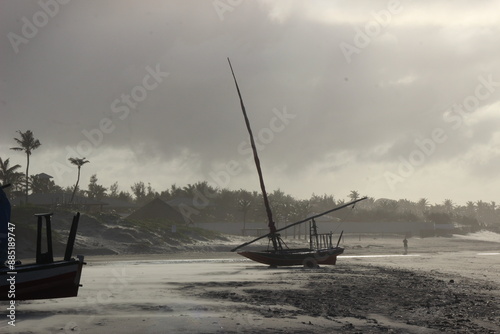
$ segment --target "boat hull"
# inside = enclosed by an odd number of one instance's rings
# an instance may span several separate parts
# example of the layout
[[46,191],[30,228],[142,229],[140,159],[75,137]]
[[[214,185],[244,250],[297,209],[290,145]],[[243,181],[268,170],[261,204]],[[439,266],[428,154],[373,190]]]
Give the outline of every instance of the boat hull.
[[[79,255],[78,259],[73,259],[66,261],[58,261],[47,264],[31,264],[16,266],[14,271],[4,268],[0,269],[0,300],[23,300],[46,299],[72,297],[77,296],[80,285],[80,281],[83,264],[83,257]],[[13,277],[14,281],[8,279]]]
[[318,250],[302,249],[288,249],[280,251],[269,250],[261,251],[248,251],[237,253],[254,261],[272,266],[291,266],[302,265],[306,267],[313,267],[321,264],[324,265],[335,265],[336,263],[337,256],[343,253],[344,249],[340,247]]

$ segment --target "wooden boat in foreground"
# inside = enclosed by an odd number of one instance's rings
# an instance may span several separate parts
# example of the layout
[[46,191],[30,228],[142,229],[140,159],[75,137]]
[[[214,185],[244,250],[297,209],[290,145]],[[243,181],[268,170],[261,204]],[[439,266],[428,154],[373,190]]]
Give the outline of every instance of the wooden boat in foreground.
[[[78,256],[78,258],[67,261],[56,261],[46,264],[30,264],[15,266],[14,270],[4,268],[0,270],[0,277],[1,281],[0,290],[0,300],[25,300],[46,299],[72,297],[77,296],[79,288],[83,263],[83,256]],[[11,283],[14,284],[11,290]],[[10,280],[12,276],[14,279]]]
[[[338,246],[342,236],[342,232],[335,247],[332,242],[332,234],[318,234],[316,223],[314,219],[334,211],[350,206],[354,206],[354,204],[367,198],[368,197],[364,197],[289,225],[280,229],[276,229],[266,191],[259,159],[252,131],[237,81],[230,61],[228,57],[229,65],[233,76],[245,122],[249,135],[255,163],[258,174],[265,207],[267,215],[270,233],[243,244],[230,251],[235,251],[264,238],[269,238],[268,249],[260,251],[240,251],[239,254],[257,262],[269,265],[272,267],[302,265],[308,268],[316,268],[319,264],[332,265],[336,264],[337,256],[343,253],[344,249]],[[310,241],[309,248],[297,248],[293,249],[289,248],[280,236],[279,231],[283,230],[296,225],[310,221]]]
[[[84,259],[83,255],[72,259],[72,253],[76,235],[80,213],[76,214],[73,219],[63,260],[54,261],[53,255],[51,221],[52,213],[36,214],[37,220],[37,233],[36,262],[29,264],[20,264],[15,259],[15,225],[10,222],[10,205],[2,189],[0,189],[2,212],[8,212],[8,215],[1,215],[8,220],[0,222],[8,227],[6,236],[2,235],[2,243],[9,255],[8,260],[0,268],[0,300],[27,300],[60,298],[77,296],[80,285],[80,281]],[[42,252],[42,238],[43,220],[45,220],[46,243],[46,252]]]

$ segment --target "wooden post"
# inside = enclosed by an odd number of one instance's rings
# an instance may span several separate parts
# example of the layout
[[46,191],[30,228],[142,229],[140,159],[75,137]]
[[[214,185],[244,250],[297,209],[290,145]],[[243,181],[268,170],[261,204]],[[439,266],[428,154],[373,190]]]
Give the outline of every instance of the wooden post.
[[78,211],[77,213],[73,218],[69,236],[66,248],[64,259],[65,261],[69,261],[71,258],[75,241],[76,240],[76,236],[78,225],[80,214]]
[[42,216],[38,216],[37,219],[37,234],[36,257],[36,262],[37,264],[42,263],[41,253],[42,231]]
[[50,263],[54,262],[53,261],[53,250],[52,243],[51,224],[51,218],[50,214],[45,216],[46,220],[46,227],[47,247],[47,261]]
[[[45,213],[41,214],[34,214],[37,218],[37,235],[36,258],[36,264],[45,263],[52,263],[53,261],[52,234],[51,236],[51,218],[52,213]],[[45,217],[46,225],[47,252],[42,254],[42,237],[43,221],[43,217]]]

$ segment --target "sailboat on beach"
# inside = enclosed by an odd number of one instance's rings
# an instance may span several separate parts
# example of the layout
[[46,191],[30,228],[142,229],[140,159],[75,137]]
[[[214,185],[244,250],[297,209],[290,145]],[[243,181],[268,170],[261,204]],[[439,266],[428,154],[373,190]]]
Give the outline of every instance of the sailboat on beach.
[[[317,267],[319,264],[332,265],[336,264],[337,256],[343,253],[344,249],[338,246],[342,236],[342,232],[335,246],[333,243],[332,233],[326,234],[318,234],[315,219],[326,214],[348,207],[367,198],[365,197],[358,199],[337,207],[286,226],[280,229],[277,229],[274,221],[265,186],[259,159],[253,135],[241,94],[230,60],[228,59],[229,65],[233,76],[246,126],[249,134],[254,160],[258,174],[265,207],[268,220],[269,233],[243,244],[238,246],[230,251],[236,251],[257,241],[265,238],[269,239],[268,249],[260,251],[241,251],[237,253],[257,262],[269,265],[272,267],[283,266],[291,266],[302,265],[309,268]],[[302,224],[310,221],[310,238],[309,247],[303,248],[289,248],[280,236],[279,232],[296,225]]]

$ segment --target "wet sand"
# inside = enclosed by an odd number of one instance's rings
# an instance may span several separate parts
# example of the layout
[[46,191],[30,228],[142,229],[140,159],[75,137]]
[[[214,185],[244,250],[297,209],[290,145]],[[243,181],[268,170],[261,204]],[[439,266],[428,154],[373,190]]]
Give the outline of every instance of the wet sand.
[[336,266],[325,266],[314,270],[295,267],[273,269],[247,260],[232,252],[194,252],[147,256],[117,256],[87,257],[82,279],[83,286],[78,297],[54,300],[17,302],[16,327],[8,326],[3,319],[0,328],[1,333],[441,333],[500,333],[500,242],[495,235],[479,235],[477,239],[460,237],[446,238],[409,239],[409,254],[403,255],[402,238],[376,238],[364,236],[346,236],[344,241],[346,249],[344,256],[340,257]]

